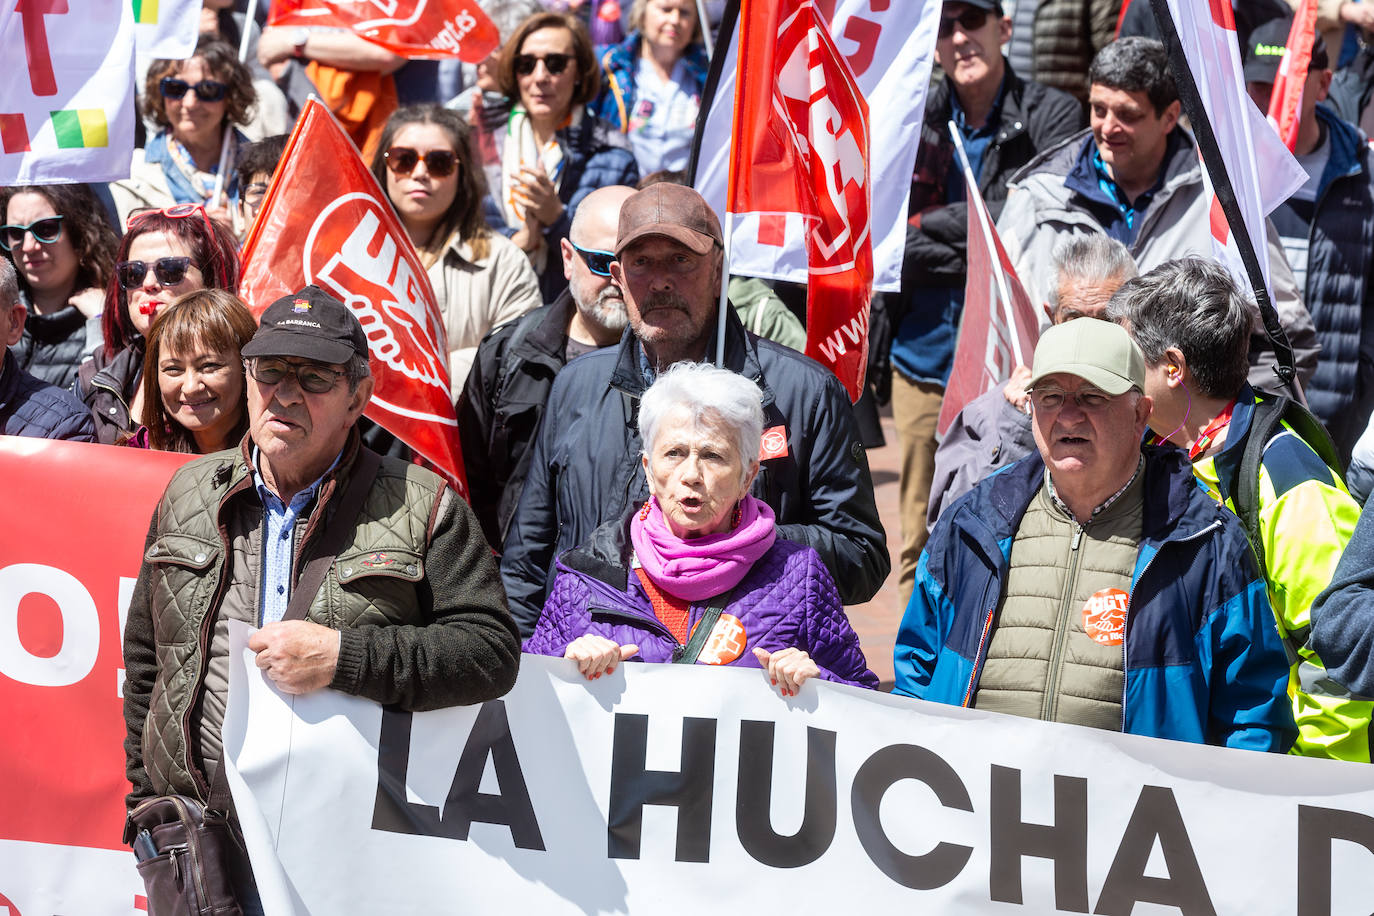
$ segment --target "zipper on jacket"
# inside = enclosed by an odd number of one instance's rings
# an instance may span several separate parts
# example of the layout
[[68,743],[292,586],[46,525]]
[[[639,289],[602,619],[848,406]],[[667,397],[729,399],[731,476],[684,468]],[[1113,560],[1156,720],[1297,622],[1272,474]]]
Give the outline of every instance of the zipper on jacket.
[[1066,577],[1057,609],[1048,670],[1048,678],[1042,703],[1041,719],[1045,721],[1056,721],[1059,674],[1069,634],[1068,612],[1072,604],[1073,592],[1081,560],[1080,548],[1086,527],[1092,522],[1082,523],[1073,520],[1074,532],[1071,540],[1069,560],[1066,571]]
[[1121,712],[1121,733],[1126,734],[1127,695],[1128,683],[1128,640],[1130,612],[1134,605],[1134,591],[1139,582],[1143,580],[1164,546],[1171,543],[1182,544],[1201,537],[1220,527],[1222,522],[1215,521],[1204,528],[1185,537],[1170,541],[1164,541],[1146,563],[1133,583],[1128,597],[1126,615],[1123,620],[1122,639],[1122,650],[1123,678]]
[[966,708],[970,706],[971,700],[982,664],[989,635],[995,614],[996,604],[995,600],[988,610],[976,652],[973,666],[961,705]]

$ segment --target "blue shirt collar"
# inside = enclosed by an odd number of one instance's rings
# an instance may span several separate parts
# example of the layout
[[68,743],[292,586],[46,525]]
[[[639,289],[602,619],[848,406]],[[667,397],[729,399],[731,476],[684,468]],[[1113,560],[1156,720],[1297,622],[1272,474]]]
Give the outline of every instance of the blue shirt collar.
[[965,113],[959,100],[958,95],[951,85],[950,96],[952,119],[958,128],[966,137],[972,134],[985,133],[995,131],[1000,124],[1001,111],[1006,85],[1006,76],[1005,71],[999,86],[994,101],[984,125],[976,129],[972,129],[968,126]]
[[[266,484],[260,468],[260,450],[255,443],[252,449],[250,469],[253,475],[255,486],[264,505],[272,508],[279,507],[288,507]],[[295,494],[289,503],[289,507],[297,512],[315,498],[317,492],[324,479],[338,466],[345,449],[341,449],[329,467],[314,481],[307,487]]]

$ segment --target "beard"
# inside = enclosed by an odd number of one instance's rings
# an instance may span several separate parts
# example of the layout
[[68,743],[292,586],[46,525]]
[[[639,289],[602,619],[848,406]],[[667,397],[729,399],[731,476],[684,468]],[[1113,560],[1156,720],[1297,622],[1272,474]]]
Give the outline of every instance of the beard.
[[624,330],[628,322],[628,315],[623,297],[618,287],[612,283],[606,285],[589,304],[578,302],[577,306],[584,319],[613,334],[620,335]]

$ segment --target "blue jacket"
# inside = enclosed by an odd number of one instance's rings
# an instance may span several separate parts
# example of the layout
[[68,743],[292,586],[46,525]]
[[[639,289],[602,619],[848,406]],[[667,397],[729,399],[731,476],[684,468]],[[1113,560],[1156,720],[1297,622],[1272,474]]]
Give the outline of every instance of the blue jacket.
[[43,381],[20,369],[13,353],[6,349],[0,362],[0,434],[88,442],[95,442],[95,429],[91,414],[82,402],[69,392]]
[[[642,34],[636,30],[620,43],[598,48],[598,55],[605,78],[601,92],[589,107],[599,118],[623,133],[629,130],[629,117],[637,100],[636,76],[642,39]],[[702,43],[693,43],[683,53],[689,84],[699,95],[704,88],[710,65],[710,60]]]
[[[1125,733],[1284,753],[1295,739],[1296,729],[1286,693],[1288,666],[1240,519],[1210,499],[1195,482],[1184,455],[1179,450],[1146,448],[1141,546],[1133,575],[1127,615],[1122,729]],[[1011,545],[1025,511],[1044,480],[1044,463],[1034,454],[983,481],[950,508],[937,525],[917,568],[915,590],[896,637],[895,662],[896,693],[953,705],[971,706],[1006,582]]]

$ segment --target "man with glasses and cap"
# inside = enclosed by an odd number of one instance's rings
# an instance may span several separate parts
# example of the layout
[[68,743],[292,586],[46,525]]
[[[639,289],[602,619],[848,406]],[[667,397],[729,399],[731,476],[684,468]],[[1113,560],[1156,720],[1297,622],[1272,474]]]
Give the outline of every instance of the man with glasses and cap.
[[[663,181],[632,194],[621,206],[611,275],[623,293],[629,325],[618,347],[595,351],[569,363],[555,380],[502,557],[502,573],[514,616],[526,636],[539,620],[556,555],[580,544],[603,521],[622,518],[649,498],[636,419],[641,395],[664,369],[682,360],[714,362],[723,261],[721,225],[705,200],[692,188]],[[846,604],[866,601],[880,588],[890,566],[867,463],[847,395],[833,373],[798,352],[747,332],[733,311],[727,309],[723,366],[755,381],[764,392],[765,432],[759,470],[751,491],[775,510],[779,536],[813,547],[827,565]]]
[[939,520],[918,566],[916,588],[896,637],[896,693],[955,705],[1142,735],[1285,753],[1297,734],[1286,693],[1287,660],[1241,522],[1198,487],[1182,451],[1140,446],[1151,410],[1143,354],[1123,328],[1097,319],[1081,318],[1047,329],[1037,345],[1028,386],[1037,452],[979,483]]
[[[270,304],[253,339],[244,347],[249,433],[235,448],[194,460],[175,473],[154,514],[125,629],[126,770],[132,786],[129,806],[153,795],[182,794],[208,803],[220,769],[228,671],[228,620],[259,627],[249,642],[259,668],[282,692],[298,694],[327,688],[413,711],[477,703],[503,695],[515,682],[520,650],[494,559],[468,506],[433,472],[361,447],[355,425],[372,393],[367,338],[357,318],[340,302],[313,285]],[[250,876],[238,882],[245,899],[253,896]]]
[[471,480],[482,482],[471,490],[471,505],[489,542],[499,550],[505,539],[527,471],[534,440],[555,377],[571,359],[619,342],[628,321],[624,298],[610,274],[621,205],[635,190],[625,185],[610,185],[590,192],[577,209],[567,237],[560,242],[563,271],[569,285],[555,301],[492,330],[481,342],[457,405],[465,468]]

